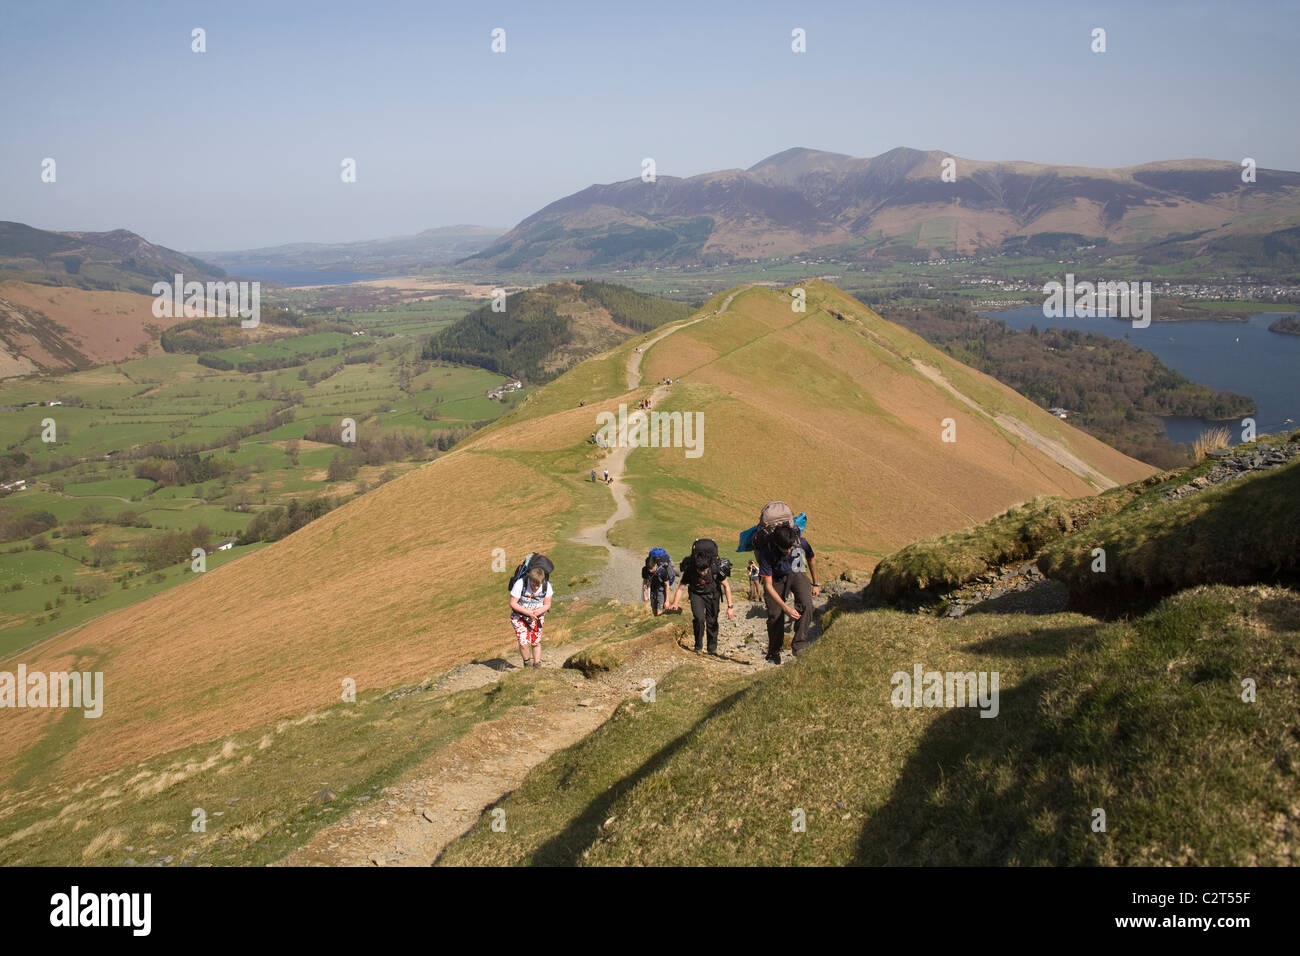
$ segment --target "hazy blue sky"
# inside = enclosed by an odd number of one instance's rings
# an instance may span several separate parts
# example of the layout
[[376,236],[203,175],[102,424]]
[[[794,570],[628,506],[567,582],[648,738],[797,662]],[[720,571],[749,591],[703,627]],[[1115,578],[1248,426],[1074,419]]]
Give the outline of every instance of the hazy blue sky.
[[[1300,169],[1296,52],[1300,15],[1295,2],[1165,3],[812,2],[496,3],[384,2],[47,2],[27,5],[5,0],[0,18],[0,217],[52,229],[127,229],[182,250],[237,249],[295,241],[340,241],[402,234],[456,222],[509,226],[547,203],[589,185],[638,177],[642,157],[653,157],[662,176],[747,166],[794,145],[871,157],[896,146],[943,150],[965,157],[1116,167],[1172,157],[1255,158],[1262,168]],[[1106,28],[1108,53],[1090,52],[1092,28]],[[357,159],[358,182],[340,182],[342,158]],[[792,28],[807,30],[807,54],[790,52]],[[507,30],[507,53],[490,53],[492,28]],[[207,31],[207,53],[191,53],[191,28]],[[44,157],[57,161],[57,183],[39,181]]]

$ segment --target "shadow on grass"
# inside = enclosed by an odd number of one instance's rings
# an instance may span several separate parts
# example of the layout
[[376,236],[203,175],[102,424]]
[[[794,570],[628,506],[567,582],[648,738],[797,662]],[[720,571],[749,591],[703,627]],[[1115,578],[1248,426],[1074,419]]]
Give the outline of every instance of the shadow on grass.
[[972,644],[962,645],[963,650],[978,654],[1007,658],[1060,657],[1072,648],[1086,646],[1095,640],[1096,625],[1080,624],[1080,625],[1029,630],[992,636]]
[[1069,593],[1066,585],[1052,581],[1042,581],[1029,590],[1008,593],[996,598],[984,601],[966,611],[966,616],[981,614],[999,614],[1050,615],[1066,610]]
[[699,727],[730,709],[749,688],[745,686],[717,703],[697,722],[686,731],[661,748],[640,766],[603,792],[584,809],[565,829],[539,846],[531,856],[530,864],[542,866],[572,866],[579,861],[583,852],[593,843],[598,834],[598,828],[608,816],[610,808],[625,794],[664,765],[687,744]]
[[[1087,832],[1087,801],[1081,793],[1070,802],[1070,791],[1061,792],[1056,779],[1031,780],[1022,751],[1042,746],[1037,701],[1054,682],[1055,674],[1039,674],[1013,689],[1000,692],[998,718],[980,718],[978,708],[955,708],[934,721],[902,770],[886,803],[863,825],[851,862],[858,865],[1005,865],[1015,862],[1065,862],[1023,858],[1021,839],[1034,830],[1038,809],[1045,805],[1080,818],[1082,832]],[[1008,764],[1010,783],[1005,788],[994,787],[975,765]]]

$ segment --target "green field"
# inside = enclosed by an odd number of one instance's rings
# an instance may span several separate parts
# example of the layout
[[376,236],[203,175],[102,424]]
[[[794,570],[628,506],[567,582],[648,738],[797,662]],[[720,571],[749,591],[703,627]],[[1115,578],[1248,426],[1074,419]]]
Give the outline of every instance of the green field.
[[[207,550],[246,531],[257,512],[324,496],[337,503],[420,465],[478,425],[493,420],[523,399],[529,390],[511,394],[506,402],[489,400],[485,393],[504,378],[481,369],[420,361],[417,336],[464,313],[466,304],[438,301],[426,307],[341,315],[342,321],[376,331],[373,336],[321,331],[214,353],[233,363],[252,358],[296,360],[331,348],[339,352],[269,372],[219,371],[199,364],[195,355],[168,354],[62,375],[0,383],[0,406],[58,399],[64,404],[0,412],[0,480],[27,479],[28,488],[0,498],[0,655],[11,653],[61,630],[185,581],[189,563],[145,570],[140,549],[163,534],[208,529]],[[351,477],[329,478],[334,459],[361,456],[364,443],[399,434],[417,442],[395,459],[359,460]],[[194,454],[211,473],[194,480],[162,483],[137,473],[146,460],[172,462]],[[355,421],[357,449],[302,440],[316,426],[340,436],[343,419]],[[56,523],[36,533],[24,533],[23,520],[45,513]],[[261,545],[252,544],[209,555],[209,568]],[[43,441],[47,418],[54,420],[54,442]],[[346,355],[367,359],[346,365]]]

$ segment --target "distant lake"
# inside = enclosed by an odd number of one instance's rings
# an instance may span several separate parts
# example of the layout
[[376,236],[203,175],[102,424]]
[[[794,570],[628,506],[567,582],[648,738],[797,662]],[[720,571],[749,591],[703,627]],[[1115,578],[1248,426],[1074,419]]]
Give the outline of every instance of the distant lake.
[[[1248,322],[1185,321],[1155,322],[1145,329],[1134,329],[1130,321],[1105,318],[1044,319],[1041,306],[1026,306],[1002,312],[985,312],[980,314],[1001,320],[1022,331],[1035,324],[1041,330],[1051,327],[1097,333],[1125,340],[1156,355],[1165,364],[1195,383],[1252,397],[1258,407],[1255,415],[1257,432],[1266,433],[1300,428],[1300,336],[1267,331],[1269,325],[1284,313],[1254,313]],[[1193,441],[1208,424],[1198,419],[1178,417],[1165,419],[1166,434],[1175,442]],[[1230,429],[1232,443],[1240,443],[1241,428],[1235,424]]]
[[390,277],[385,275],[354,272],[336,272],[295,269],[273,268],[245,269],[248,279],[276,282],[288,287],[297,287],[319,285],[336,285]]

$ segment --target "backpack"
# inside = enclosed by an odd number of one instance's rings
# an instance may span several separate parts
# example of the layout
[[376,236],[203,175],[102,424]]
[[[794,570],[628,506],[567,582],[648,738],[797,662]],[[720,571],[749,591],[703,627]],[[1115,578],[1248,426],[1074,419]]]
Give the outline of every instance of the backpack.
[[661,547],[653,547],[649,553],[649,557],[658,559],[662,562],[670,562],[671,560],[667,551]]
[[719,561],[717,544],[713,539],[703,538],[693,541],[690,554],[692,567],[695,571],[701,586],[707,591],[716,586],[719,579]]
[[789,505],[784,501],[776,500],[766,504],[761,511],[758,524],[740,534],[737,551],[759,551],[766,543],[768,536],[773,529],[784,524],[793,525],[803,535],[808,520],[805,512],[795,515]]
[[540,592],[544,594],[549,581],[549,575],[554,569],[554,565],[548,557],[539,553],[529,553],[518,566],[511,578],[508,587],[508,593],[512,592],[515,584],[527,575],[533,567],[541,568],[545,573],[545,578]]

